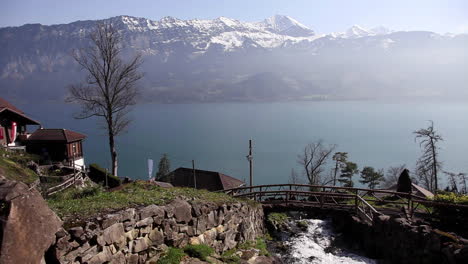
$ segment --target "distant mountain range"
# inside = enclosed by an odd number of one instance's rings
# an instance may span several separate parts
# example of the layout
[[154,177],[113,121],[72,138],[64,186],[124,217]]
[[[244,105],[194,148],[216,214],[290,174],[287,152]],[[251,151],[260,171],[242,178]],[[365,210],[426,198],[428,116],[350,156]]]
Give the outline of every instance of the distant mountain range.
[[211,20],[181,20],[169,16],[158,21],[128,16],[120,16],[98,21],[79,21],[68,24],[46,26],[39,24],[29,24],[18,27],[0,28],[0,89],[2,96],[16,100],[63,100],[67,92],[67,86],[82,80],[84,74],[70,56],[72,50],[89,44],[87,36],[99,22],[110,22],[121,32],[127,56],[140,51],[144,57],[144,63],[141,69],[145,76],[141,83],[142,100],[167,103],[190,102],[257,101],[390,98],[468,98],[468,35],[443,35],[432,32],[416,31],[394,31],[381,27],[368,30],[356,25],[344,32],[318,35],[314,31],[289,16],[276,15],[259,22],[244,22],[224,17]]

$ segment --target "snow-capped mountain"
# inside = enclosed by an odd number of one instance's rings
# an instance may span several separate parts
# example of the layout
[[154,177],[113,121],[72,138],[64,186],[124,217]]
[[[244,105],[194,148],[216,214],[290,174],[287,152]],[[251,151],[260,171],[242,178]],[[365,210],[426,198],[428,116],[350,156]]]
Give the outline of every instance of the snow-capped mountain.
[[335,37],[342,38],[359,38],[371,36],[387,35],[392,33],[395,32],[391,30],[382,26],[376,27],[371,29],[367,29],[358,25],[354,25],[348,29],[344,32],[332,33],[331,35]]
[[256,25],[262,26],[266,29],[274,33],[288,36],[297,37],[309,37],[315,35],[314,31],[302,24],[296,20],[288,16],[278,15],[274,16],[266,19],[260,23],[256,23]]
[[[121,32],[123,45],[128,56],[138,51],[145,56],[142,71],[146,73],[142,85],[146,99],[164,102],[207,101],[282,100],[300,99],[374,97],[397,94],[409,96],[426,95],[428,89],[438,95],[440,87],[447,87],[445,80],[453,80],[451,87],[458,87],[468,82],[466,72],[468,35],[441,35],[431,32],[395,32],[382,27],[368,29],[355,25],[344,32],[321,35],[289,16],[276,15],[259,22],[245,22],[225,17],[208,20],[197,19],[185,20],[170,17],[154,20],[129,16],[119,16],[97,21],[79,21],[68,24],[46,26],[39,24],[28,24],[23,26],[0,28],[0,88],[2,93],[12,97],[58,99],[66,94],[65,86],[83,79],[83,74],[70,55],[73,49],[85,47],[90,43],[86,37],[95,27],[97,23],[111,23]],[[443,73],[451,76],[439,76]]]

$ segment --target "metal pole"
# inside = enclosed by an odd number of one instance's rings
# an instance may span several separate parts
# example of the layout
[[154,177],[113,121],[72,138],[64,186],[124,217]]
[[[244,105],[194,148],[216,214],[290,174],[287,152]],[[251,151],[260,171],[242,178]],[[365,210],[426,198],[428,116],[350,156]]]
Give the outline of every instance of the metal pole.
[[252,140],[249,140],[249,163],[250,179],[250,186],[253,186],[253,164],[252,147]]
[[196,176],[195,167],[195,163],[193,159],[192,161],[193,175],[194,186],[195,190],[197,188],[196,185],[197,187],[196,182]]

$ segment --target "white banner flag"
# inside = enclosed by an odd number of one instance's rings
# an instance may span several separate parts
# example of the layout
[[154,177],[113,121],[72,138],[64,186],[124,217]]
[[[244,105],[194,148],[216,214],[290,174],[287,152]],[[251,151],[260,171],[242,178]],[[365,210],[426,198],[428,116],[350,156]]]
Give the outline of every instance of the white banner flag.
[[153,161],[152,159],[148,159],[148,175],[150,180],[151,180],[153,171]]

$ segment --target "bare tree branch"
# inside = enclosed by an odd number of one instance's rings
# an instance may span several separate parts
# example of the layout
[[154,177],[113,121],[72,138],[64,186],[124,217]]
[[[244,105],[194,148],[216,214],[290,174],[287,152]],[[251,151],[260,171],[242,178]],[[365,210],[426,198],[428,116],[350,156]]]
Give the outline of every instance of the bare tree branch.
[[323,168],[332,152],[334,151],[336,145],[325,146],[322,140],[312,143],[308,144],[304,149],[302,154],[298,156],[298,162],[304,169],[304,171],[309,182],[309,184],[319,184],[321,180],[321,175],[323,171]]
[[91,45],[85,48],[79,50],[75,50],[72,55],[75,60],[87,74],[84,83],[70,86],[69,89],[70,94],[66,101],[71,102],[75,102],[81,104],[81,112],[74,117],[81,119],[95,116],[103,118],[106,123],[106,129],[108,134],[110,151],[112,162],[112,173],[117,176],[118,163],[114,137],[120,135],[128,126],[131,120],[126,117],[130,106],[136,104],[137,90],[137,82],[144,76],[137,71],[142,62],[142,58],[139,53],[131,59],[127,64],[121,58],[122,47],[119,32],[110,24],[99,24],[89,37]]

